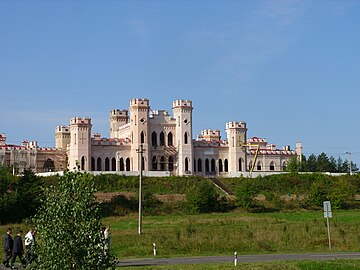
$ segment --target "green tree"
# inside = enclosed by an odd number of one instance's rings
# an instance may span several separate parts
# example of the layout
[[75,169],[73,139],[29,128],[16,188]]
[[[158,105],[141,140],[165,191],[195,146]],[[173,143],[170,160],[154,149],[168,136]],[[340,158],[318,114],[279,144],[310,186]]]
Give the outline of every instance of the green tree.
[[292,157],[292,159],[291,157],[287,163],[286,168],[286,170],[284,171],[291,172],[298,172],[300,168],[300,164],[297,158],[298,157]]
[[314,172],[318,171],[317,164],[317,159],[315,155],[313,154],[311,154],[307,160],[307,168],[309,172]]
[[249,208],[252,207],[254,203],[254,198],[258,193],[258,188],[256,187],[255,182],[253,179],[243,179],[240,185],[238,185],[235,191],[236,201],[239,207]]
[[114,269],[109,256],[105,256],[104,251],[104,244],[101,237],[101,225],[98,205],[95,201],[94,192],[94,183],[92,175],[86,174],[68,172],[63,176],[59,178],[59,182],[57,186],[51,186],[45,190],[45,197],[43,201],[42,207],[34,219],[37,230],[41,237],[35,248],[35,252],[37,256],[37,260],[32,264],[30,269],[45,270],[51,269],[56,270],[93,270]]
[[201,181],[191,186],[187,191],[186,196],[187,203],[190,211],[196,213],[204,213],[218,210],[217,209],[217,205],[219,196],[217,193],[215,188],[213,184],[206,181]]

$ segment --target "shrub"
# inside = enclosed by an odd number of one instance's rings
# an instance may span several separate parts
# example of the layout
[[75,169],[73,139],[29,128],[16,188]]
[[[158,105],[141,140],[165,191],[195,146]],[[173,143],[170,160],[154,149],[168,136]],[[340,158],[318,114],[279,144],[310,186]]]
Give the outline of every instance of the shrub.
[[238,187],[236,188],[235,193],[237,205],[241,207],[248,208],[252,207],[254,204],[254,198],[258,193],[258,189],[252,179],[244,179]]
[[186,194],[186,198],[188,206],[189,211],[193,213],[203,213],[215,211],[217,210],[218,203],[218,199],[219,195],[217,193],[213,184],[205,181],[201,181],[196,184],[193,184],[188,190]]

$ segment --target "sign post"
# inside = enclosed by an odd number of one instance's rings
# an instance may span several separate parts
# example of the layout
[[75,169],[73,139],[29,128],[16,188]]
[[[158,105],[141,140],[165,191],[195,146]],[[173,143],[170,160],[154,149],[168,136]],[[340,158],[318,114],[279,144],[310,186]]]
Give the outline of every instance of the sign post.
[[328,219],[327,220],[328,239],[329,246],[329,250],[331,250],[331,244],[330,231],[330,227],[329,218],[332,218],[331,206],[330,201],[325,201],[323,202],[324,212],[324,218]]

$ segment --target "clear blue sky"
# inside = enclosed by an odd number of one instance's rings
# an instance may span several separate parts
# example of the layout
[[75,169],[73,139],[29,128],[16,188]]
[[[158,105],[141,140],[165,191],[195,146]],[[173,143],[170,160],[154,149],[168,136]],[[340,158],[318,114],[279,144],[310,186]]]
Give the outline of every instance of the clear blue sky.
[[203,0],[159,1],[32,1],[0,0],[0,133],[7,133],[8,143],[20,144],[22,139],[37,140],[41,146],[54,146],[54,130],[57,125],[68,125],[71,116],[90,116],[93,120],[93,132],[99,132],[105,137],[109,136],[109,113],[112,108],[128,109],[130,98],[150,98],[151,109],[170,109],[174,99],[189,99],[193,101],[193,119],[194,137],[203,129],[220,129],[223,139],[226,121],[246,121],[248,125],[248,137],[263,137],[280,147],[302,141],[305,154],[325,152],[330,156],[348,158],[344,153],[350,151],[355,162],[360,165],[360,127],[359,123],[360,69],[360,1],[229,1],[207,1]]

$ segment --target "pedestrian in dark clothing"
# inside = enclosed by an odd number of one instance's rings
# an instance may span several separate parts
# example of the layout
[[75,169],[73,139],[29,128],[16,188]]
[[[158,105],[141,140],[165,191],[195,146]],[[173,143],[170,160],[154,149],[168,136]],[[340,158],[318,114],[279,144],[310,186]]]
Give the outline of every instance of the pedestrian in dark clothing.
[[9,267],[9,262],[12,256],[13,242],[13,240],[11,236],[12,231],[11,228],[8,228],[7,233],[5,236],[4,241],[4,247],[5,259],[2,261],[5,267]]
[[16,260],[16,257],[19,257],[19,259],[22,265],[25,267],[25,261],[23,258],[24,250],[22,241],[21,236],[23,232],[21,229],[18,234],[14,237],[14,241],[12,253],[12,257],[10,265],[12,268]]

